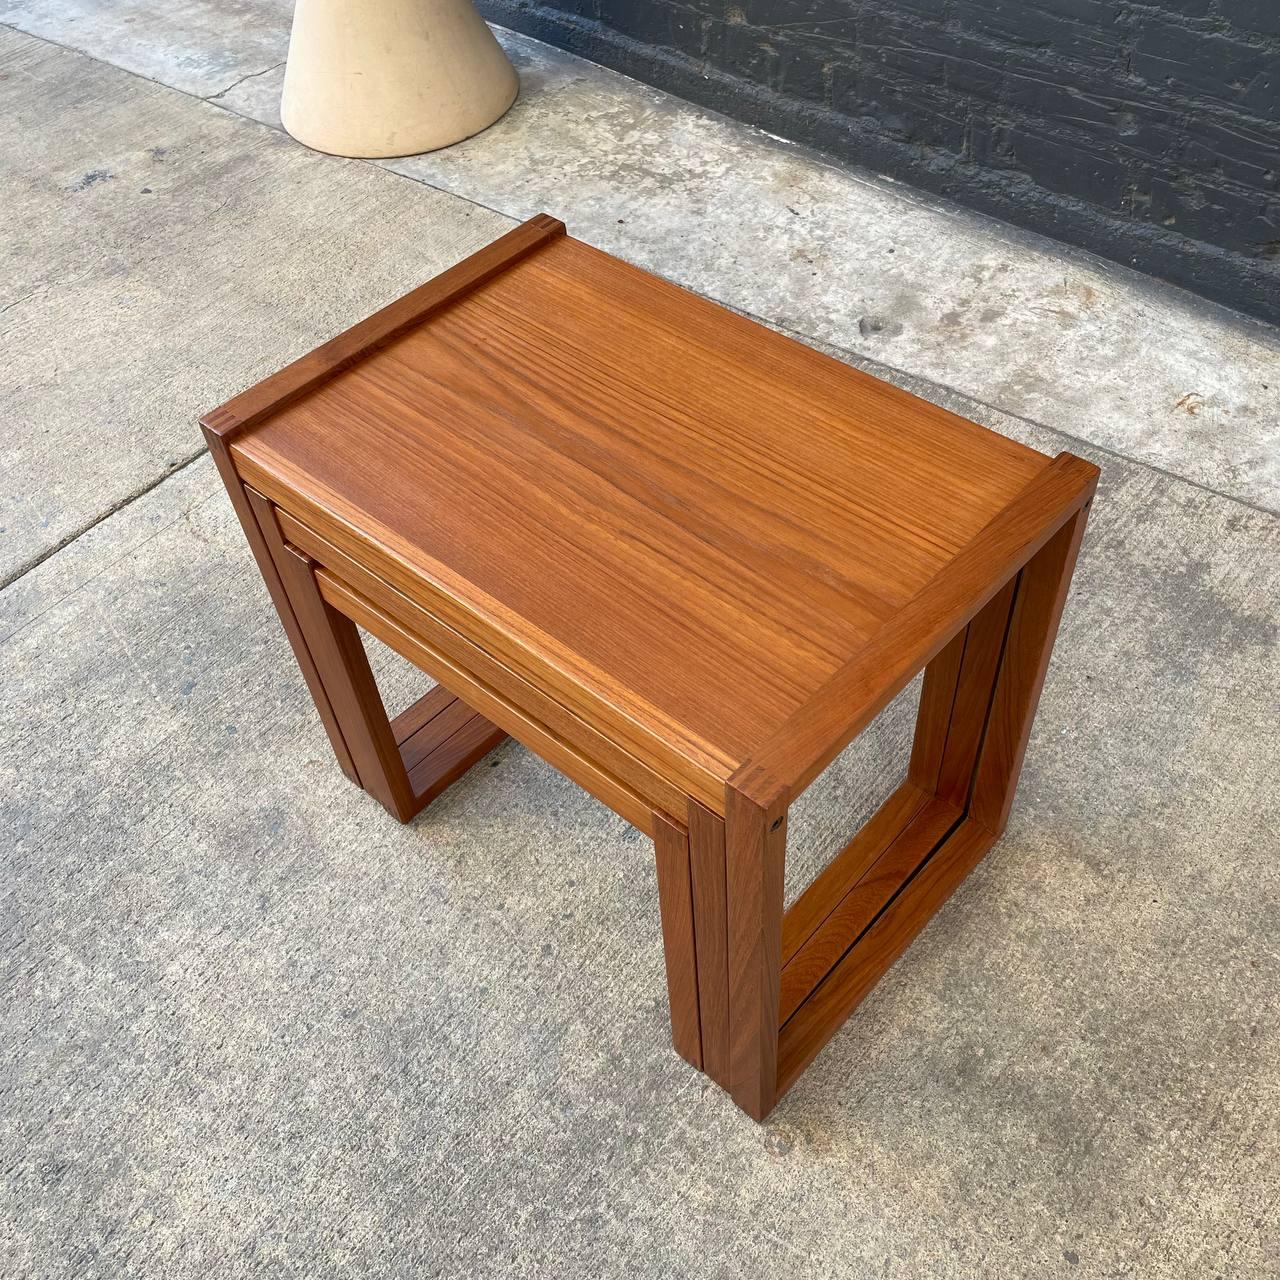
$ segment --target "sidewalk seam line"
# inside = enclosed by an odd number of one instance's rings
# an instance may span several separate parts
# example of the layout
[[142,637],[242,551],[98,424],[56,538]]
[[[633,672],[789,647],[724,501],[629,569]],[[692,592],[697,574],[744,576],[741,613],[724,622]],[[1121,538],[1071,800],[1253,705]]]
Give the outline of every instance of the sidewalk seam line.
[[172,466],[140,488],[121,499],[92,519],[68,534],[56,544],[19,565],[10,575],[0,581],[0,592],[5,590],[79,539],[98,525],[125,509],[192,465],[208,452],[204,447]]

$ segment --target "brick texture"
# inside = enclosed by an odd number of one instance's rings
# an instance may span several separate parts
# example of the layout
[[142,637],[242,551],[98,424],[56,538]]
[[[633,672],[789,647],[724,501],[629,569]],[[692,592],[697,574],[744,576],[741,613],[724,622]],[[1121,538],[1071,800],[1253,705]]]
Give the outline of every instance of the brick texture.
[[558,0],[481,0],[489,16],[741,118],[1171,279],[1280,322],[1280,0]]

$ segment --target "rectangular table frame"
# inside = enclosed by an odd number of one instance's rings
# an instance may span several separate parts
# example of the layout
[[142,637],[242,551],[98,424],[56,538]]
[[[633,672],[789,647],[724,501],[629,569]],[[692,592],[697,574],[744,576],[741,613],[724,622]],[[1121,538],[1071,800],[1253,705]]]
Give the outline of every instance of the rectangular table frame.
[[[1006,824],[1093,495],[1098,470],[1063,453],[756,754],[731,775],[721,796],[699,779],[698,791],[582,718],[386,581],[239,474],[230,445],[236,434],[555,235],[562,225],[539,218],[204,419],[205,435],[343,772],[405,823],[510,734],[654,839],[673,1044],[680,1055],[727,1090],[741,1109],[762,1120],[1001,834]],[[788,911],[782,908],[788,806],[919,670],[925,675],[908,777]],[[361,626],[435,678],[439,686],[392,720],[385,710],[360,639]]]
[[[746,1112],[762,1120],[1004,830],[1088,512],[1083,502],[933,658],[926,668],[908,777],[786,912],[781,908],[789,789],[755,764],[727,788],[723,818],[692,797],[662,809],[426,643],[399,624],[341,576],[353,569],[346,557],[252,489],[237,482],[239,510],[341,768],[400,821],[407,821],[511,733],[654,838],[673,1044],[682,1057],[726,1089]],[[357,623],[442,683],[393,719],[388,718],[361,643]],[[447,689],[446,680],[491,713],[492,720]],[[800,779],[815,772],[812,760],[791,767]]]

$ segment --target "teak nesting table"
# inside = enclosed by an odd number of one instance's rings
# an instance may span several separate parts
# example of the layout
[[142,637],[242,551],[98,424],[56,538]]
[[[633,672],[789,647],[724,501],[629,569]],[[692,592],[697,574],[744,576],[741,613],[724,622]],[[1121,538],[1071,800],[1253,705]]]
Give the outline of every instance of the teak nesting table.
[[[654,839],[674,1046],[760,1120],[1003,831],[1098,475],[1095,466],[1066,453],[1051,460],[566,236],[562,224],[542,214],[208,415],[201,423],[343,771],[405,822],[509,733]],[[904,782],[795,903],[783,912],[787,806],[922,668],[925,673],[913,749]],[[364,654],[357,623],[434,677],[440,686],[389,721]]]

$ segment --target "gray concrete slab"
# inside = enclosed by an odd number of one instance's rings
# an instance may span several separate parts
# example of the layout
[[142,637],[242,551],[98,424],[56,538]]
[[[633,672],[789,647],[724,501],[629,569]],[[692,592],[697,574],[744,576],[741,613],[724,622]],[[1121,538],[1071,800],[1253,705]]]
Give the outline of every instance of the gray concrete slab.
[[[0,828],[9,833],[3,911],[3,1275],[823,1276],[1266,1276],[1280,1246],[1274,1205],[1280,1192],[1280,862],[1274,823],[1280,659],[1280,520],[1134,465],[1109,460],[1010,832],[760,1129],[668,1050],[651,848],[625,825],[513,743],[505,746],[408,828],[399,827],[337,772],[209,460],[200,459],[0,592]],[[906,747],[904,704],[877,725],[885,757],[846,755],[804,800],[796,826],[798,868],[869,804]],[[1057,438],[953,398],[953,406],[1051,451]]]
[[[397,826],[338,773],[211,465],[190,447],[193,415],[503,229],[506,220],[375,168],[313,157],[279,135],[60,50],[0,36],[3,150],[18,198],[1,320],[6,352],[5,554],[19,577],[0,592],[0,983],[0,1275],[847,1276],[1269,1276],[1280,1251],[1280,870],[1275,822],[1280,692],[1280,519],[1102,453],[1103,484],[1009,833],[761,1129],[682,1065],[669,1049],[649,844],[514,743],[503,747],[408,828]],[[572,136],[634,147],[635,257],[678,279],[702,243],[697,287],[735,299],[762,260],[698,221],[708,185],[676,171],[689,196],[664,195],[644,148],[705,147],[734,182],[755,153],[717,147],[664,102],[643,119],[626,96]],[[793,894],[892,782],[909,740],[910,693],[798,805],[788,883]],[[1068,441],[903,371],[879,368],[903,385],[1052,453]],[[1103,355],[1039,346],[1069,408],[1078,376],[1106,380]],[[1178,367],[1197,379],[1213,332],[1240,369],[1257,371],[1257,337],[1241,357],[1210,315]],[[1169,312],[1115,278],[1117,307],[1156,341]],[[374,660],[394,707],[423,689],[421,676],[379,649]],[[590,188],[586,161],[567,180],[604,233],[612,187]],[[1203,475],[1261,493],[1240,433],[1238,475],[1214,460]],[[167,54],[162,14],[137,6],[138,39]],[[529,171],[559,153],[516,117]],[[855,361],[898,360],[870,332]],[[823,251],[822,270],[845,271],[849,244]],[[551,84],[567,117],[591,99]],[[123,422],[124,463],[102,443]]]
[[[385,162],[387,167],[521,219],[544,209],[565,219],[575,234],[710,296],[816,340],[826,342],[1273,510],[1280,509],[1280,344],[1275,330],[1123,269],[866,173],[827,164],[821,158],[525,37],[499,32],[522,77],[521,97],[510,113],[484,134],[439,153]],[[218,103],[278,127],[282,68],[236,85]]]
[[0,23],[89,54],[111,64],[200,97],[213,97],[239,81],[282,64],[286,55],[292,4],[287,0],[169,0],[162,4],[139,0],[0,0]]
[[499,215],[361,163],[321,157],[276,132],[71,52],[11,31],[0,31],[0,174],[6,193],[4,285],[0,291],[0,336],[6,356],[0,387],[0,582],[198,452],[197,416],[498,235],[510,224]]
[[[1280,343],[1273,329],[1092,257],[911,191],[885,179],[824,163],[821,158],[512,32],[499,32],[523,79],[520,102],[492,130],[447,151],[384,163],[388,168],[519,219],[545,208],[566,218],[575,233],[692,288],[800,334],[879,362],[1269,509],[1280,509]],[[78,0],[43,6],[10,0],[5,20],[190,92],[213,94],[217,104],[277,128],[288,13],[278,0],[245,0],[234,24],[204,0],[185,0],[178,12],[137,0],[125,9]],[[189,71],[203,56],[213,70],[194,86]],[[248,53],[226,54],[228,39]]]

